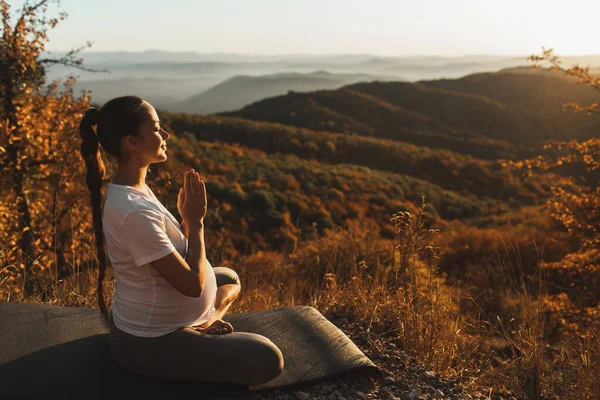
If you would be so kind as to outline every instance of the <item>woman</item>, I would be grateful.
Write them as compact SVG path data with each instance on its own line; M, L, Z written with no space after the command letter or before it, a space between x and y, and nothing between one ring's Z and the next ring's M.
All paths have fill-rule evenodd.
M164 162L167 158L166 142L170 136L161 126L157 113L149 103L136 96L125 96L111 99L101 109L89 108L80 124L81 152L87 168L86 182L91 194L92 211L99 265L98 301L103 322L110 330L110 354L124 369L155 377L250 385L263 383L279 375L283 368L283 357L277 346L264 336L245 332L233 332L233 326L221 319L240 292L240 281L234 270L222 267L213 268L206 258L204 242L204 221L207 203L204 183L193 169L185 172L184 183L178 194L177 208L182 218L181 225L160 202L145 182L148 166L153 163ZM103 282L106 266L105 242L116 279L113 305L109 314L103 297ZM100 154L99 145L118 162L116 171L107 185L104 203L101 188L105 170Z

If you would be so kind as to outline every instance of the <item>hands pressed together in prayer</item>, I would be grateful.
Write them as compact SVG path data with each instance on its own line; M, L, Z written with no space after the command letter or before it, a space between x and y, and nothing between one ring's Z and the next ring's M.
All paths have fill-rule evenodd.
M185 236L188 237L188 221L198 221L203 222L207 212L207 197L206 188L203 180L201 180L199 175L193 168L184 173L184 185L179 190L177 202L177 208L182 218L182 221L180 225Z

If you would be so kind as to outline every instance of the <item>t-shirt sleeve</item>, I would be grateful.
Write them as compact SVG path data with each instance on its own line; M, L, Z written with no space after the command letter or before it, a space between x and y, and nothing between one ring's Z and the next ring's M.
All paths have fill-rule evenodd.
M176 250L170 239L166 233L163 216L159 211L148 209L136 209L128 213L122 223L120 233L121 240L125 248L131 256L136 266L140 266L163 257Z

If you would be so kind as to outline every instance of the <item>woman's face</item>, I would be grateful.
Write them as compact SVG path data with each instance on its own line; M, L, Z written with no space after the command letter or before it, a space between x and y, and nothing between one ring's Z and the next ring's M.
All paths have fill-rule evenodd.
M139 126L138 137L142 139L138 143L138 154L144 160L139 160L149 164L155 162L161 162L167 159L166 150L166 142L170 136L168 132L161 128L159 118L154 108L148 103L146 103L149 115L147 119Z

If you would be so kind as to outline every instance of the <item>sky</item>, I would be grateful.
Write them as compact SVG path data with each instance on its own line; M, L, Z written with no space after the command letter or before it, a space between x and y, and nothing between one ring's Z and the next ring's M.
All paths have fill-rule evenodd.
M192 51L203 53L231 53L257 55L316 54L368 54L388 56L432 55L455 56L471 54L526 55L541 52L543 46L554 49L560 56L573 55L600 54L600 42L597 38L600 0L581 0L576 2L528 0L264 0L97 0L61 0L57 5L55 0L48 9L47 16L55 16L62 10L69 16L48 32L48 51L63 51L82 46L89 40L94 44L86 51L128 51L139 52L147 50ZM15 11L24 1L7 1Z

